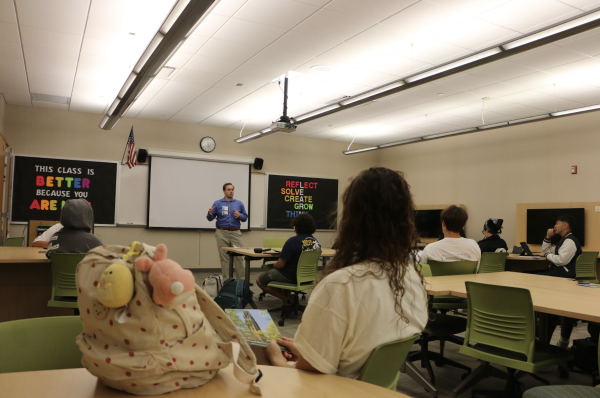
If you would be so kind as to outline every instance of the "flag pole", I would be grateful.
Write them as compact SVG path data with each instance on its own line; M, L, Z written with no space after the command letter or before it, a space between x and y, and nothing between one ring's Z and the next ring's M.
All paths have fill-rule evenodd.
M129 142L129 134L128 136L127 142L126 144L123 155L122 156L121 163L119 164L124 165L125 163L123 161L125 154L126 153ZM133 127L133 125L131 128L132 131Z

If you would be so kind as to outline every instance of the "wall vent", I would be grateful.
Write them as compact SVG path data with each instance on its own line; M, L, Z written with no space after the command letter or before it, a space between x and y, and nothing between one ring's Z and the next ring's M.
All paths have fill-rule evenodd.
M30 93L31 95L31 99L34 101L45 102L49 103L62 104L69 104L70 102L70 97L68 97L52 95L37 93Z

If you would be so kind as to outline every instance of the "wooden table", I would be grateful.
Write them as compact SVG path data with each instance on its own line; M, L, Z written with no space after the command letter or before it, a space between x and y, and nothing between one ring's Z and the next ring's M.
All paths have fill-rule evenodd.
M52 316L73 315L73 310L66 308L56 308L48 307L47 303L51 296L52 280L52 275L49 261L46 257L45 251L37 247L8 247L0 246L0 304L0 322L21 319Z
M291 398L318 398L333 397L356 398L370 397L387 398L410 398L403 394L370 384L338 376L326 375L292 369L267 366L259 366L264 376L260 381L263 398L277 398L283 396ZM62 398L66 397L95 398L132 397L132 395L108 388L100 382L85 369L71 369L10 373L0 374L0 390L3 398L21 398L25 397L42 398ZM260 398L249 391L249 387L233 377L231 366L218 372L216 377L205 385L195 389L179 390L167 396L172 398Z
M540 272L549 270L550 262L544 257L534 258L511 253L507 258L505 270L507 271L524 272ZM597 269L597 274L600 275L600 255L599 255L596 267Z

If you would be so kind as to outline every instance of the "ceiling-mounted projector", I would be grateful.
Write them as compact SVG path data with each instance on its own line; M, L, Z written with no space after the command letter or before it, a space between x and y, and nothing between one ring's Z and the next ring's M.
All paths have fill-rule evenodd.
M272 123L270 127L271 130L277 132L291 133L295 131L296 131L297 125L294 124L290 118L286 117L282 117L277 121ZM288 120L283 120L286 119Z

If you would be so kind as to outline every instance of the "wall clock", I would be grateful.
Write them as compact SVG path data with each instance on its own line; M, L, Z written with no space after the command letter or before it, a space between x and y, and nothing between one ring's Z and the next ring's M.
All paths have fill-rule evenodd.
M214 139L209 136L205 136L207 137L203 137L200 141L200 147L204 152L209 153L213 151L216 147L216 143Z

